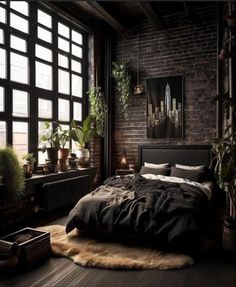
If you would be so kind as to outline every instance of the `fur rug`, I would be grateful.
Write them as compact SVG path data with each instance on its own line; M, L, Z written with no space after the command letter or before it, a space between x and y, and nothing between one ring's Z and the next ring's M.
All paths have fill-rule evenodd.
M94 267L110 269L160 269L164 270L177 269L193 265L193 259L185 254L166 253L154 249L126 245L114 242L98 241L92 238L87 238L80 234L78 230L74 230L66 236L65 231L65 226L57 225L53 225L51 226L46 226L38 228L39 230L48 231L50 234L52 253L59 256L70 258L77 264L88 267Z

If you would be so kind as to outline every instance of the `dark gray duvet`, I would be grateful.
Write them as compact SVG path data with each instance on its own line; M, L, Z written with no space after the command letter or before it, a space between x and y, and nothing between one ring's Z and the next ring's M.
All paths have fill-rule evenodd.
M110 178L101 186L81 199L71 211L69 215L66 227L67 234L75 228L82 230L98 231L108 233L129 235L144 238L150 238L159 244L173 242L187 237L192 239L201 233L201 225L204 220L204 215L208 207L209 201L206 195L201 188L191 185L183 183L176 183L146 179L138 174L133 178L128 177L122 178Z

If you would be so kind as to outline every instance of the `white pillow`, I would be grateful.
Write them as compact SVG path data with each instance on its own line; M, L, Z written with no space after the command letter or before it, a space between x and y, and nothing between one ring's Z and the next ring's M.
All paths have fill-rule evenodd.
M205 166L204 165L198 166L189 166L185 165L175 164L175 167L178 168L186 170L201 170L205 168Z
M157 164L150 163L144 162L144 166L146 167L153 168L165 168L169 167L169 163Z

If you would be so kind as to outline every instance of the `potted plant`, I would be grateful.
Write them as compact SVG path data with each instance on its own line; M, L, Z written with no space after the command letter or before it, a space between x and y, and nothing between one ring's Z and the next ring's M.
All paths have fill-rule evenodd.
M96 126L96 133L101 136L103 137L104 135L105 113L106 115L107 110L107 106L106 106L101 88L102 87L91 87L87 93L89 97L90 109L90 115L94 118Z
M213 152L215 156L213 159L215 161L215 165L214 170L216 179L219 185L226 193L227 208L225 216L224 224L223 241L223 245L224 249L231 251L236 251L236 132L229 132L232 126L228 126L225 133L223 137L213 140L212 147Z
M128 101L130 93L131 87L131 78L128 72L128 70L127 65L123 62L119 63L113 62L112 65L113 65L112 74L116 82L116 88L120 96L119 100L120 100L123 107L122 108L122 114L125 119L127 119L128 115Z
M22 166L19 161L17 156L13 149L11 147L7 147L3 149L0 149L0 173L1 183L6 185L7 187L7 194L13 197L17 197L23 193L25 185Z
M71 128L70 135L72 139L76 144L78 148L77 155L78 159L78 163L80 167L85 167L89 165L90 158L90 154L89 150L85 147L86 143L90 142L93 137L95 136L96 132L94 126L94 121L93 117L90 115L86 117L86 118L83 122L82 126L77 126L76 122L73 119L71 123Z
M25 162L23 166L24 170L25 177L31 177L34 171L34 165L36 161L36 159L33 153L29 153L25 154L22 158L24 161Z
M44 144L42 148L42 150L44 153L47 149L47 152L48 160L52 162L52 165L57 165L58 157L58 151L60 146L59 142L59 138L57 128L59 127L57 127L54 132L53 127L50 122L46 121L45 123L44 121L44 127L46 131L46 134L42 135L40 138L40 142L42 142ZM48 146L49 143L49 148Z
M68 143L70 138L69 131L62 128L61 125L58 125L57 129L59 145L59 159L66 160L69 155L69 148L65 148L66 143Z

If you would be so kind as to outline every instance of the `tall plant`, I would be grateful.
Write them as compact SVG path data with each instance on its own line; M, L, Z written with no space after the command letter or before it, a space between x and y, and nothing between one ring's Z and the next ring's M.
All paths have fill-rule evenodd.
M96 133L101 136L103 137L104 135L105 113L106 115L107 109L107 107L105 103L104 97L102 92L101 87L91 87L89 91L87 93L89 97L90 107L90 112L91 116L95 119L96 127Z
M128 117L128 101L131 89L131 78L128 72L128 70L127 65L123 62L119 63L113 62L112 65L113 65L112 74L116 82L116 88L120 96L119 100L121 101L123 107L122 108L122 114L125 119L129 118Z
M10 147L7 147L3 149L0 149L0 176L2 176L3 180L5 183L7 187L9 193L14 196L18 196L23 192L25 185L23 173L23 169L14 150Z
M220 187L228 193L229 201L229 213L230 217L236 220L236 188L235 184L236 178L236 132L232 132L229 134L228 132L231 127L230 125L226 130L224 137L213 140L212 147L213 152L215 156L213 159L215 162L215 168L214 172L215 172L216 179Z

